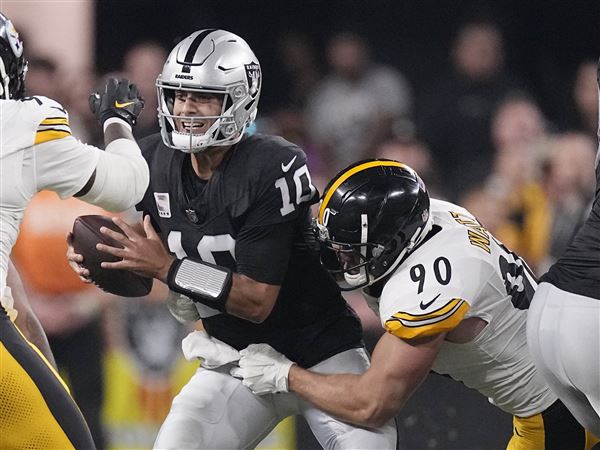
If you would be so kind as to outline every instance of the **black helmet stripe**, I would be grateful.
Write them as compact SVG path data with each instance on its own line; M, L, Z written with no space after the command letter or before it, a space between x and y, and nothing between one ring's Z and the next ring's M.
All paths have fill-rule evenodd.
M184 59L184 64L188 65L193 64L194 57L198 49L202 42L208 35L217 29L207 29L198 34L189 47Z

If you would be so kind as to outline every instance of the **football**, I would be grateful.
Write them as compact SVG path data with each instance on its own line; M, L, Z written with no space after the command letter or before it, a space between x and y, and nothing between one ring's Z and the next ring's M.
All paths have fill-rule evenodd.
M91 279L95 285L105 291L119 296L130 297L140 297L146 295L151 291L153 279L140 276L129 271L120 269L101 269L101 262L114 262L119 261L118 257L96 250L96 244L101 243L114 247L122 247L117 241L100 232L100 228L103 226L118 232L123 233L121 229L107 216L97 215L87 215L77 217L74 222L72 232L72 244L75 252L82 255L84 259L82 265L89 270Z

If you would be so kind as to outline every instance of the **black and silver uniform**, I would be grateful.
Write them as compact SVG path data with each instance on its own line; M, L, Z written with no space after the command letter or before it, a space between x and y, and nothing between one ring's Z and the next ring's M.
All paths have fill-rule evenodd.
M149 215L168 249L179 258L187 256L218 264L263 283L282 286L272 313L263 323L258 324L226 314L219 314L203 319L203 325L209 334L240 350L252 343L267 343L303 367L309 367L339 352L362 345L360 322L341 295L335 282L320 264L310 225L310 204L317 202L318 194L310 182L305 155L301 149L279 137L258 134L246 137L227 152L223 161L207 182L199 179L193 170L190 155L164 146L160 134L155 134L139 142L150 169L150 185L138 209Z
M541 279L542 282L547 282L565 291L600 300L600 162L596 167L596 178L597 182L594 202L589 216L568 247L564 254L549 270Z

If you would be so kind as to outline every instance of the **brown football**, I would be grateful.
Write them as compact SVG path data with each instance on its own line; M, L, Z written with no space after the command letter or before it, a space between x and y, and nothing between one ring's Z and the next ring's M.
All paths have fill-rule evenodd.
M146 295L151 291L153 279L140 276L127 270L117 269L104 269L99 265L103 262L112 262L119 261L118 257L96 250L96 244L101 243L115 247L122 247L117 241L100 232L100 228L104 226L115 231L122 233L124 232L108 217L100 215L86 215L77 217L74 222L72 231L73 237L72 242L75 252L82 255L84 259L82 265L90 271L90 277L94 284L105 291L119 296L130 297L140 297Z

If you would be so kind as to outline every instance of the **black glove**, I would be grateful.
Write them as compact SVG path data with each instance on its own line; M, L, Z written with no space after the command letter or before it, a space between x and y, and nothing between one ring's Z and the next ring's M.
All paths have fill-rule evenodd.
M106 82L103 93L92 93L89 98L89 105L92 112L99 121L102 126L108 118L115 117L121 119L133 126L135 125L136 121L144 106L144 100L140 95L136 85L131 83L126 79L118 80L114 78L109 78Z

